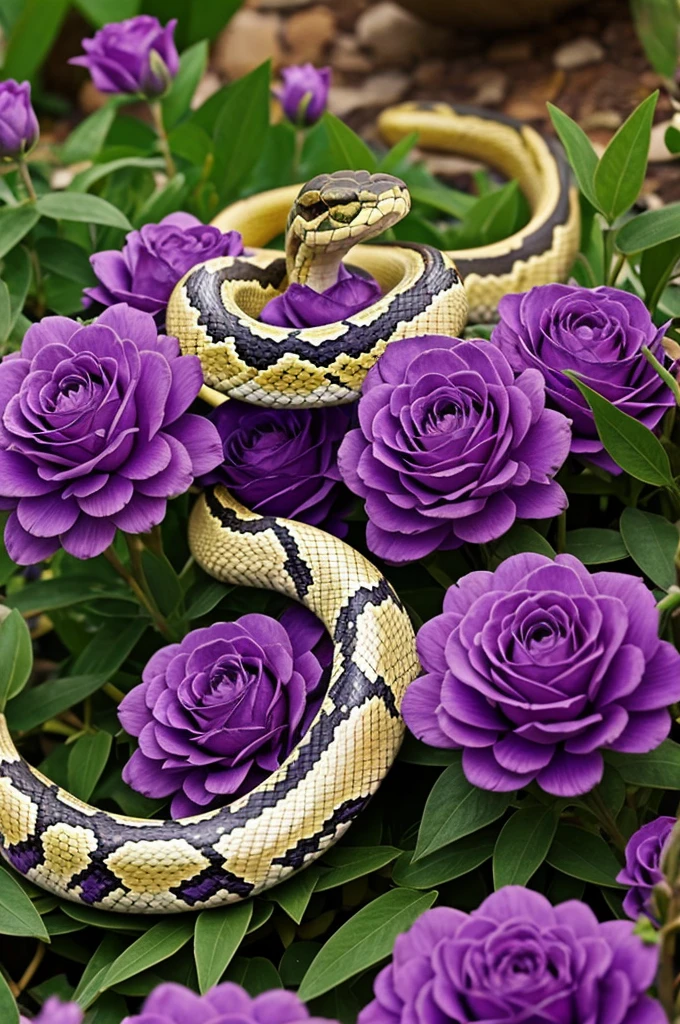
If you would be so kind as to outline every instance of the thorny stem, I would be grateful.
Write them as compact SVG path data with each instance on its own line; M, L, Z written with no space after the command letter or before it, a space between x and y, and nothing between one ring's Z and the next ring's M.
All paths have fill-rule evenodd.
M171 639L167 624L139 583L120 560L112 546L103 551L105 556L114 569L125 581L137 598L140 604L146 609L159 632L167 638Z
M10 987L13 995L17 998L31 982L43 959L46 948L43 942L39 940L34 955L20 979L17 983L10 983Z
M160 101L152 101L149 105L153 120L154 126L165 162L166 167L166 171L168 178L173 178L177 173L174 161L171 152L167 133L164 125L162 107Z
M37 196L30 174L29 170L24 160L19 160L17 166L20 176L25 187L30 200L34 203L37 199Z
M619 829L615 819L604 802L597 790L593 790L584 797L584 802L596 816L612 842L621 852L625 851L626 843L626 839Z

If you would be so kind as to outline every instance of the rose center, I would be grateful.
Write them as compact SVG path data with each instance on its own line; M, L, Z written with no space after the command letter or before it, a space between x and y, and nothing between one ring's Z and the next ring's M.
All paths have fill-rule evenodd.
M203 694L201 703L205 706L220 704L235 698L245 691L250 684L258 678L261 666L252 659L242 658L235 655L227 655L218 660L209 672L208 684Z
M425 412L421 425L422 434L430 434L453 433L468 426L479 411L468 395L459 392L445 396L438 397Z

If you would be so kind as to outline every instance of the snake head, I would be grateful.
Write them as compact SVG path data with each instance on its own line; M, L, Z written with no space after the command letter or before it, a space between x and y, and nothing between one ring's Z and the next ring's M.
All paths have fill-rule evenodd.
M404 182L390 174L348 170L317 175L302 187L291 209L287 227L288 235L309 247L328 252L347 249L356 244L377 236L402 219L410 210L410 195Z

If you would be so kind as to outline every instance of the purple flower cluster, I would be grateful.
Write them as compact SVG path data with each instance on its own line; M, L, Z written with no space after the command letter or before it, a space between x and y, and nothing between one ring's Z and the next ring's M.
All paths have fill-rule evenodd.
M652 917L650 901L654 887L663 881L662 863L667 842L676 823L676 819L668 816L661 816L641 827L630 839L625 850L626 864L617 877L618 882L630 888L623 901L623 907L627 915L635 920L642 914Z
M276 326L298 328L321 326L342 321L377 301L381 295L381 290L376 280L369 276L348 269L341 263L336 283L320 293L308 286L293 283L280 295L270 300L261 311L260 321Z
M218 407L211 417L222 439L224 455L222 464L199 481L204 485L221 483L248 508L259 513L300 520L342 537L348 530L341 516L347 511L350 497L341 480L336 458L339 446L350 424L350 411L344 406L332 409L261 409L234 399Z
M12 79L0 81L0 160L14 160L23 156L35 146L39 137L39 125L31 103L31 86L29 82L19 83Z
M172 796L171 813L176 818L202 812L221 799L244 794L279 767L309 727L323 699L325 684L322 671L329 665L333 649L320 621L304 609L293 606L278 621L266 615L248 614L233 622L221 622L189 633L180 643L166 646L154 654L144 670L141 684L129 692L119 706L119 720L128 733L139 738L139 746L125 767L122 778L137 791L154 798Z
M574 900L553 907L542 894L512 885L493 893L471 915L445 906L425 912L408 932L397 937L392 962L380 972L374 984L375 999L359 1014L358 1024L539 1024L665 1024L666 1016L660 1005L645 993L654 980L659 947L644 945L627 921L599 922L587 905Z
M368 516L367 541L370 550L389 562L413 561L441 548L456 548L466 541L480 544L501 537L518 518L543 519L559 514L568 504L564 490L552 479L568 454L570 442L569 422L562 414L544 409L544 380L536 369L525 370L517 379L503 354L490 343L431 336L392 342L366 377L358 409L360 427L350 432L341 445L339 459L341 474L352 491L364 498Z
M658 639L658 614L653 595L639 578L623 573L602 572L591 574L574 556L558 555L554 562L542 555L526 553L510 557L493 572L472 572L445 593L444 613L427 622L418 633L418 652L426 674L410 685L403 701L403 715L413 734L436 747L463 748L463 769L470 783L486 790L510 791L536 780L545 791L558 796L582 795L597 785L603 774L602 748L635 754L655 749L667 736L672 722L667 707L680 698L680 653L669 643Z
M590 289L560 284L551 284L531 289L522 295L504 295L499 304L500 321L490 339L506 356L515 371L538 369L544 377L548 404L572 420L572 452L613 473L622 472L604 449L597 432L591 410L575 384L564 374L565 370L574 370L584 383L628 414L652 429L656 429L664 413L676 403L673 394L646 359L641 349L646 345L661 362L665 359L661 342L668 325L656 328L644 304L638 297L618 289L606 287Z
M0 365L0 508L12 510L5 528L5 543L12 559L22 565L40 562L62 546L78 559L99 555L112 541L117 528L130 533L146 532L163 520L168 498L184 493L196 477L218 465L222 453L219 435L207 418L185 412L203 385L199 358L180 355L176 339L159 336L152 316L120 304L107 309L95 323L86 326L65 317L48 317L28 328L20 352L6 357Z
M63 1002L55 996L51 996L45 1002L39 1014L30 1021L24 1016L20 1015L20 1024L81 1024L85 1012L74 1002Z
M109 23L96 32L92 39L84 39L82 43L85 55L72 58L68 63L85 67L89 70L95 86L103 93L140 94L146 98L153 99L165 93L179 69L179 58L173 36L178 19L171 19L164 28L154 16L140 15L120 22Z
M320 119L326 108L331 77L331 69L327 67L317 69L312 64L294 65L283 69L281 73L282 85L273 91L281 103L286 117L295 125L310 126Z
M321 1018L310 1017L308 1010L294 993L279 989L266 992L254 997L249 996L239 985L227 982L216 986L201 996L176 983L165 983L160 985L148 996L140 1013L124 1018L121 1024L304 1024L333 1024Z
M123 250L107 250L94 254L90 261L99 282L96 286L83 290L86 300L108 306L122 302L155 316L160 324L164 319L166 305L176 284L185 273L197 264L219 256L236 256L244 252L240 232L233 231L222 233L215 227L203 224L191 214L179 212L168 215L157 224L148 224L128 234Z

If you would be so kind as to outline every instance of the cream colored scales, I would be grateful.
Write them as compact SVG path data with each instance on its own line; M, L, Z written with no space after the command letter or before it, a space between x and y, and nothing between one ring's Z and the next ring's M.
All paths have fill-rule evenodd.
M345 832L383 779L395 757L404 731L398 708L406 688L418 670L412 626L396 595L377 568L341 541L305 524L255 515L219 487L198 498L191 517L189 540L194 556L207 572L226 582L273 589L301 602L322 619L334 642L330 687L316 720L283 766L252 792L224 808L179 821L133 819L89 807L60 789L20 758L0 715L0 852L27 878L62 897L106 909L131 912L177 912L222 905L261 892L313 861ZM242 230L246 246L261 246L283 229L291 206L286 255L265 249L245 257L219 259L193 269L176 288L168 309L168 333L178 336L184 352L197 352L204 367L204 396L215 405L230 396L273 406L338 404L356 399L365 374L391 340L415 334L459 334L466 322L467 299L451 256L423 246L355 246L405 215L410 201L402 182L385 175L344 172L317 178L303 189L281 189L235 204L216 219L218 226ZM408 105L385 112L380 127L391 141L420 128L422 143L460 150L488 160L519 179L532 205L532 223L515 237L481 252L456 254L456 259L467 271L474 316L489 315L501 293L565 276L577 244L578 211L562 159L533 132L475 113L459 113L447 107ZM384 292L378 303L341 323L300 331L268 327L255 319L265 302L293 279L320 289L336 273L338 262L351 248L350 264L376 276Z

